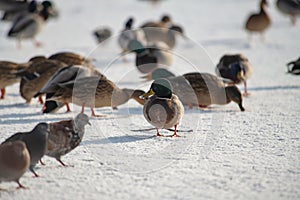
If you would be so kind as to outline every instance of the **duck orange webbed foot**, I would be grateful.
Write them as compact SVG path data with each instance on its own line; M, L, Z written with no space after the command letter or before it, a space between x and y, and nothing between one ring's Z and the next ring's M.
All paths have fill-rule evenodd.
M245 92L243 94L244 97L248 97L250 94L251 93Z

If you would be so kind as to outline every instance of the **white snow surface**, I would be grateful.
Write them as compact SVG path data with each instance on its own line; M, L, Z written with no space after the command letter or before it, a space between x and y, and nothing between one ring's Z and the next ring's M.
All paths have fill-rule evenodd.
M55 0L55 4L60 12L59 18L49 21L37 38L43 43L43 47L35 48L30 41L23 41L21 49L17 49L14 41L5 37L11 24L1 22L0 31L0 59L23 62L36 55L49 55L61 51L72 51L96 59L95 63L99 70L121 87L148 89L151 83L142 81L134 65L134 55L129 55L127 64L119 56L120 50L117 44L117 36L127 18L133 15L136 27L147 20L157 20L165 13L170 14L174 21L184 27L186 34L191 40L179 39L174 52L174 65L169 68L177 75L195 71L214 73L214 67L224 53L242 53L248 57L253 67L253 74L248 83L250 96L243 99L246 112L240 112L238 106L233 103L223 106L212 105L210 109L185 109L185 114L178 128L183 131L192 129L194 132L180 132L181 138L162 138L152 137L156 131L132 131L151 127L143 117L141 106L132 100L115 110L108 108L95 109L97 113L107 115L106 118L91 118L92 127L88 125L81 145L61 159L70 167L62 167L54 158L44 157L45 166L38 164L36 170L41 176L35 179L29 171L20 180L28 189L16 189L17 184L12 182L0 184L0 199L143 199L300 199L300 117L300 77L286 74L286 63L299 57L300 49L300 22L293 28L288 18L279 13L275 6L275 1L269 1L268 11L272 19L272 25L265 34L265 42L261 42L259 35L255 35L250 45L247 39L247 35L243 28L246 19L250 12L258 10L258 0L197 0L183 1L167 0L154 6L144 1L131 0L123 1L67 0L61 1ZM54 114L42 114L40 105L35 98L29 106L19 95L19 84L7 87L7 97L0 101L0 143L15 132L31 130L38 122L50 122L68 119L80 112L80 107L73 105L71 113L65 113L65 108ZM115 36L98 47L91 32L99 26L107 26L112 28ZM163 129L162 134L172 134ZM84 111L90 116L90 108ZM242 91L244 86L238 85Z

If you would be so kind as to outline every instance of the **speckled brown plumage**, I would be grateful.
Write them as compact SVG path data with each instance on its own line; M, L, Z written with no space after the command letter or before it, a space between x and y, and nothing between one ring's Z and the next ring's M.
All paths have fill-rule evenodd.
M12 85L19 82L20 80L20 75L19 77L16 73L19 71L28 67L28 65L27 63L23 64L19 64L14 62L6 61L0 61L0 88L2 92L0 99L1 98L2 100L5 96L5 87Z
M118 87L111 81L107 79L103 80L98 77L85 77L74 80L74 82L69 82L64 84L60 84L60 87L50 99L50 100L54 100L62 102L68 102L76 104L84 107L88 107L92 108L92 115L95 115L93 109L95 106L96 108L103 107L115 107L122 104L126 102L131 98L138 99L138 96L131 96L134 95L139 95L139 94L130 89L121 89ZM142 95L144 91L140 91L140 95Z
M79 54L71 52L58 52L48 57L48 59L53 60L58 60L67 64L68 65L78 65L91 64L91 61L83 56L82 56Z
M39 92L42 87L46 84L51 77L57 70L66 66L66 64L56 60L42 60L44 61L37 62L33 62L26 70L22 72L22 78L20 84L20 92L21 96L25 99L27 103L30 103L31 99L35 96L35 94Z

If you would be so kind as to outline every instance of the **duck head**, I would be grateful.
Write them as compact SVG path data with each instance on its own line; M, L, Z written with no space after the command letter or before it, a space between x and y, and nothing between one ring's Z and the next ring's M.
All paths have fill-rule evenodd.
M145 51L145 47L142 45L142 43L137 40L131 40L128 45L128 50L131 51L138 53L141 53Z
M261 0L260 7L263 8L264 6L268 6L268 4L267 0Z
M56 10L51 2L52 1L43 1L41 5L42 5L42 11L41 9L40 14L44 19L45 21L50 17L57 17L58 15L58 14L57 10Z
M243 81L245 80L245 70L243 65L242 62L236 62L231 64L230 63L230 67L229 65L230 72L232 76L232 80L236 82Z
M128 30L132 29L132 27L134 20L131 16L126 22L125 25L125 29Z
M170 99L172 97L173 89L171 84L170 81L164 78L160 79L155 80L153 83L152 83L149 91L143 95L142 96L143 98L147 98L151 96L156 95L157 97Z

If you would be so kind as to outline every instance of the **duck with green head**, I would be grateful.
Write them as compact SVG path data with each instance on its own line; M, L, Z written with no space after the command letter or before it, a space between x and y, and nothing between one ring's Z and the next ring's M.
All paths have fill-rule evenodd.
M158 129L162 128L167 129L174 127L174 134L169 136L173 137L180 136L177 133L177 126L180 122L181 118L182 118L184 113L184 109L182 104L178 97L173 93L173 89L170 82L166 79L158 79L153 82L149 91L141 96L147 99L143 108L143 112L144 116L148 122L156 128L157 132L157 136L164 136L159 133Z
M169 47L163 42L157 42L147 46L143 45L140 41L136 40L131 40L128 46L129 50L136 53L136 62L135 64L138 70L142 73L147 74L160 67L162 68L166 68L172 65L173 61L173 56L169 50Z

